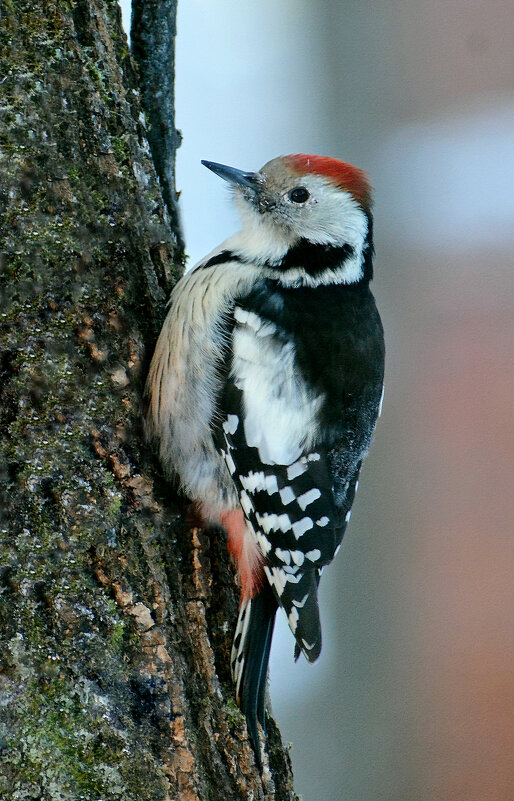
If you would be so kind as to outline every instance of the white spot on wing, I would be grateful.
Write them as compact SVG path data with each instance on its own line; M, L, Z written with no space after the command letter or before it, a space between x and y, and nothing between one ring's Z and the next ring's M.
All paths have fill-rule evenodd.
M266 556L271 549L272 545L270 541L259 531L257 531L256 534L258 545L264 556Z
M319 498L321 496L321 492L318 488L313 488L297 498L297 501L302 510L306 511L305 510L308 505Z
M279 516L274 513L263 513L265 514L255 513L259 524L266 533L279 530L285 533L291 529L291 522L289 516L284 513Z
M299 608L303 608L308 598L308 594L306 594L301 601L296 600L292 600L295 607Z
M288 616L288 622L291 629L293 633L295 633L299 617L299 613L294 606Z
M279 491L278 486L277 479L275 475L266 475L265 487L268 494L271 495Z
M263 488L265 483L265 474L262 472L256 472L250 471L247 476L241 476L240 479L242 485L247 492L253 493L258 490Z
M291 556L296 565L301 566L304 562L305 558L305 554L302 551L296 550L295 551L291 551Z
M223 424L223 430L228 434L234 434L236 431L239 423L239 419L237 415L233 414L229 414L226 421Z
M298 461L287 467L287 476L290 481L297 477L303 474L307 469L306 464L300 461Z
M307 531L311 529L314 525L313 520L309 517L305 517L300 520L293 523L292 527L294 536L298 539Z
M289 551L278 548L276 548L275 551L276 556L282 561L286 564L289 565L291 561L291 555Z
M351 517L351 510L349 510L346 515L345 518L345 522L349 522Z
M264 570L271 585L274 586L277 593L280 598L283 592L286 585L286 575L281 568L264 566Z
M329 518L326 516L324 516L322 517L316 521L316 525L320 527L325 527L329 522Z
M246 490L252 494L258 491L267 491L268 494L271 495L279 491L277 479L275 475L270 475L266 476L264 472L256 472L250 471L249 475L240 477L241 483Z
M260 527L261 527L266 534L273 530L278 530L278 516L275 514L271 514L267 513L261 514L257 512L256 517Z
M233 475L236 471L236 467L232 457L230 453L229 452L225 453L224 452L225 461L231 475Z
M247 525L255 541L265 557L271 549L272 545L268 538L263 535L261 531L255 530L250 520L247 519Z
M242 490L239 496L241 505L244 512L248 517L253 510L253 506L250 498L248 494L245 490Z
M309 551L305 554L305 557L309 560L313 562L317 561L319 559L321 555L321 551L318 549L314 549Z
M283 505L287 505L293 501L296 497L291 487L287 486L280 490L280 495Z

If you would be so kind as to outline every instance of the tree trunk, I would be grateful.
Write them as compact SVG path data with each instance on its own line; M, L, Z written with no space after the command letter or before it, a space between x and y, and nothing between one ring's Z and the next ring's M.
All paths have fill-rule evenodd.
M269 764L259 776L248 740L244 719L234 704L229 669L230 641L237 610L237 593L222 531L212 537L187 525L180 513L183 506L145 447L142 422L144 377L170 288L179 272L182 257L177 221L168 214L150 155L135 70L121 26L118 5L112 0L1 0L0 42L2 258L0 292L0 527L1 533L0 798L54 801L198 801L294 798L289 760L272 720L268 726Z

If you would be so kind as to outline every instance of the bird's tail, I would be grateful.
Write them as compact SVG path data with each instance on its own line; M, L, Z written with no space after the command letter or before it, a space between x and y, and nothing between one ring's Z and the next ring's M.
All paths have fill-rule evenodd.
M236 689L236 698L241 710L246 717L249 736L253 746L258 766L262 770L262 765L257 726L257 720L265 730L265 691L270 650L274 626L275 616L278 605L271 589L267 583L254 597L242 601L233 642L231 661L232 674Z
M317 591L320 577L320 569L312 568L295 574L287 573L284 568L264 566L264 570L276 597L286 616L290 628L296 640L295 655L295 661L302 651L310 664L318 659L321 650L322 638Z

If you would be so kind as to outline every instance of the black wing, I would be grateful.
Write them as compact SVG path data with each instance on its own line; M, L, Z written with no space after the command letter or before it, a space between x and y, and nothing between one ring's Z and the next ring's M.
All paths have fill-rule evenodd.
M218 431L218 446L224 456L239 494L240 503L253 535L265 560L264 570L277 602L283 609L298 645L309 661L315 661L321 649L321 630L317 597L317 590L321 568L332 560L343 536L357 481L358 467L348 479L346 491L340 494L341 503L335 504L330 454L325 448L311 449L289 465L267 464L262 461L258 448L248 446L245 434L243 393L230 378L226 381L223 396L224 416Z

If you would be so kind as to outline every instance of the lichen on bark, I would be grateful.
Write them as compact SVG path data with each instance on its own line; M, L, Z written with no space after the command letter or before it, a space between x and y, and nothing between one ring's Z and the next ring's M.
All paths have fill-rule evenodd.
M237 606L233 572L227 561L222 532L214 539L187 525L175 489L165 483L144 441L142 422L144 376L169 291L181 268L180 242L165 207L147 143L136 74L114 0L7 0L0 4L0 192L2 248L0 282L0 697L0 799L137 801L294 798L289 763L274 724L270 721L270 767L261 778L256 770L243 718L233 703L228 663L231 629Z

